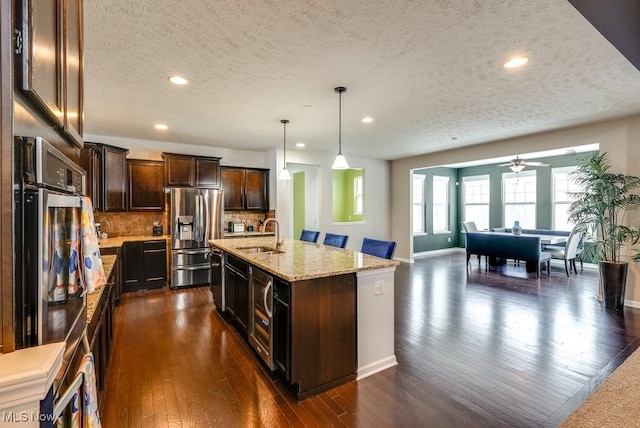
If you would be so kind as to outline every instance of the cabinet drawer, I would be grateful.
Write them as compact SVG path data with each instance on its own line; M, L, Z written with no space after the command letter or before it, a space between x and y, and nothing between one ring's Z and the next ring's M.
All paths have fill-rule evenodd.
M152 241L145 241L143 244L143 251L158 250L165 250L166 248L166 241L164 240L154 240Z

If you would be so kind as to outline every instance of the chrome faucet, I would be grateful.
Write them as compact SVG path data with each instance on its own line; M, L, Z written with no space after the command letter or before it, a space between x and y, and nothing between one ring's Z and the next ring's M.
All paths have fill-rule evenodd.
M278 221L274 218L269 218L264 221L263 226L263 234L266 233L266 228L268 223L270 222L274 222L275 226L275 246L276 248L281 247L284 241L284 237L280 240L279 229L279 225Z

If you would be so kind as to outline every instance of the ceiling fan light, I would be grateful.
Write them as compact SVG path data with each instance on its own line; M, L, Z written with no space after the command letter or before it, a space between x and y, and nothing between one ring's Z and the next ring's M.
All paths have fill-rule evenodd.
M516 165L512 165L509 167L513 172L518 173L525 169L525 165L521 164L514 164Z

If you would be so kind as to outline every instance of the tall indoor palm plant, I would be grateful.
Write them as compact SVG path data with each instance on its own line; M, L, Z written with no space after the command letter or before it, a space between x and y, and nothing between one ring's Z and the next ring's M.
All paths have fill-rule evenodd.
M627 262L621 260L621 249L626 246L633 246L640 241L640 226L630 226L626 224L626 216L629 211L640 209L640 177L609 172L611 168L606 152L600 154L595 153L584 159L576 171L572 173L572 179L583 191L571 193L574 200L569 209L570 221L594 244L585 248L584 255L590 255L599 262L601 283L603 287L603 296L607 309L621 310L624 304L624 296L628 266ZM631 259L640 262L640 252Z

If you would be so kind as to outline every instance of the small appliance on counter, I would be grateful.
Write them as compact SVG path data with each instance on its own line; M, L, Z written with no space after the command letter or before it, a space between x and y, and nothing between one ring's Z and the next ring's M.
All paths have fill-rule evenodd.
M233 233L243 233L245 230L245 224L241 222L234 222L233 225Z
M155 236L162 236L163 234L163 226L158 222L154 222L152 231L152 235Z

